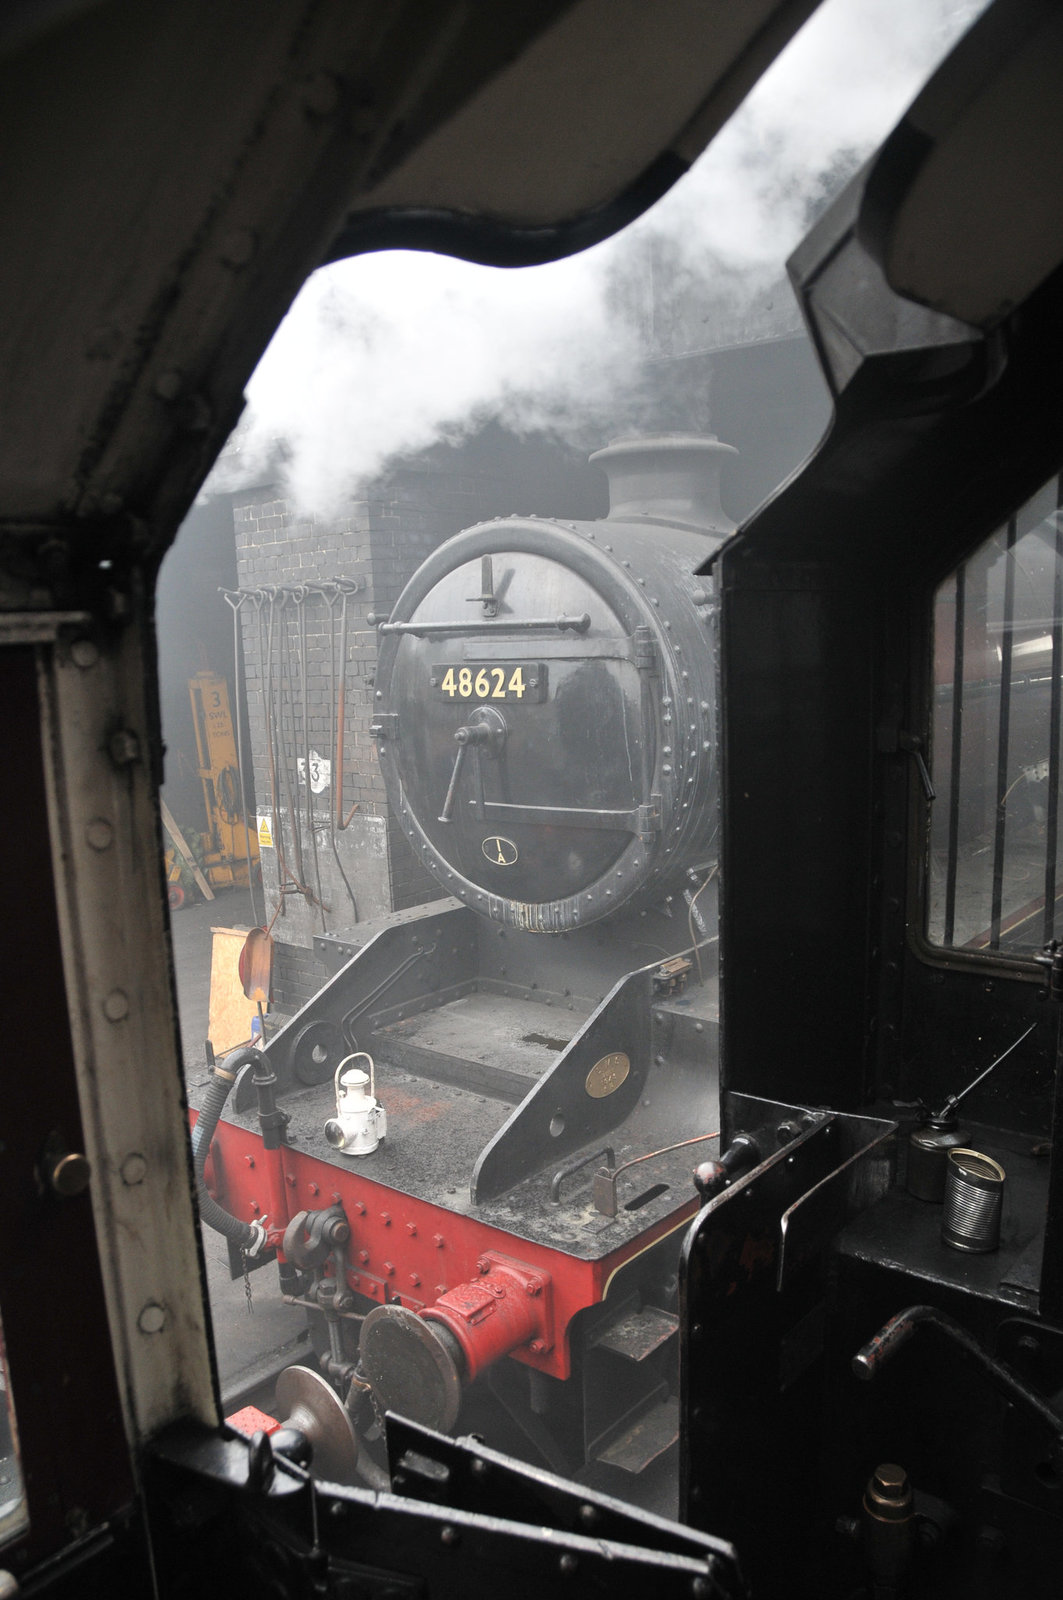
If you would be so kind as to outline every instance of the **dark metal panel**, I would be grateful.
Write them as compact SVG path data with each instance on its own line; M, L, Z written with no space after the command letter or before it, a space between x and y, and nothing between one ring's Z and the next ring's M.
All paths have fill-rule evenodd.
M362 1047L358 1040L369 1035L377 1012L437 1004L440 993L474 978L477 934L474 916L466 907L446 905L424 907L420 914L383 929L347 962L304 1009L271 1039L266 1050L282 1092L295 1082L325 1081L332 1076L344 1056ZM256 1104L248 1078L237 1082L233 1104L238 1112ZM317 1068L311 1064L315 1047L325 1055ZM310 1023L318 1025L313 1037L304 1032Z
M473 1174L472 1192L474 1201L490 1200L545 1164L557 1165L564 1157L615 1129L640 1101L650 1070L650 1009L653 991L651 971L641 971L623 980L485 1148ZM599 1099L589 1093L586 1080L597 1060L620 1051L630 1064L626 1077L612 1092Z
M147 1483L162 1600L238 1586L240 1592L279 1591L295 1600L327 1592L353 1600L375 1595L452 1597L467 1600L500 1592L536 1600L560 1582L576 1593L642 1599L648 1593L685 1600L740 1600L747 1593L734 1551L723 1540L702 1536L462 1441L451 1441L407 1422L397 1424L394 1464L404 1494L314 1485L308 1473L275 1456L265 1435L248 1442L175 1431L157 1444L148 1465Z
M56 906L52 888L52 862L41 741L36 657L29 647L4 647L0 649L0 694L9 746L19 757L0 762L0 837L6 841L5 886L9 905L4 942L5 1023L3 1136L0 1145L0 1207L5 1219L4 1247L0 1252L0 1311L18 1423L30 1518L30 1535L3 1559L17 1570L52 1553L133 1501L134 1485L123 1424L89 1191L64 1198L50 1183L49 1144L73 1153L84 1149Z
M871 727L872 673L866 594L846 574L814 561L765 566L736 551L722 560L721 652L724 717L722 763L725 803L721 834L721 971L725 1087L782 1099L791 1097L797 1084L810 1100L852 1107L862 1098L868 976L866 917L870 894ZM830 1011L823 1008L824 978L830 969Z
M808 1360L796 1359L792 1382L783 1356L785 1339L793 1343L803 1319L814 1316L822 1291L807 1277L781 1295L776 1288L781 1245L780 1215L835 1168L841 1151L841 1123L830 1116L815 1123L703 1209L688 1231L681 1260L680 1287L682 1412L680 1502L684 1519L734 1541L750 1565L751 1581L768 1593L780 1592L794 1538L809 1518L815 1492L811 1472L786 1473L785 1490L771 1503L772 1539L763 1537L764 1486L778 1478L780 1441L802 1439L813 1418L809 1373L815 1376L823 1336L812 1335ZM794 1109L779 1106L776 1117Z

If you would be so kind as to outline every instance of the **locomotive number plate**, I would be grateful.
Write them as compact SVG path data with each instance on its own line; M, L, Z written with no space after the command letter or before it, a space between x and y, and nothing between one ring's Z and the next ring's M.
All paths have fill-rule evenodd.
M544 663L511 661L477 663L438 665L431 667L431 684L444 699L457 703L506 701L522 703L539 703L547 698L547 669Z

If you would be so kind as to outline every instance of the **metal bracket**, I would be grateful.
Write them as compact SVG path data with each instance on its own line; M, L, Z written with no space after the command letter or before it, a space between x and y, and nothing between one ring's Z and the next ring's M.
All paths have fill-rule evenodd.
M655 834L660 832L661 824L661 798L659 794L653 793L648 802L640 804L636 813L636 831L640 839L648 841Z
M54 643L62 630L87 627L92 621L91 613L83 611L18 611L8 612L0 611L0 646L11 645L21 646Z
M640 671L651 672L656 669L658 660L656 644L653 637L652 631L648 625L643 624L635 628L633 636L634 660L636 668Z

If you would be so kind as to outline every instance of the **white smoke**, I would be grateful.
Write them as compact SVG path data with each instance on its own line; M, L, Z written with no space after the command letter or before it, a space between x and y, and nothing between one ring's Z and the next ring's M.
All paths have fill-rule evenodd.
M831 177L852 170L884 137L948 47L982 8L985 0L826 0L691 171L649 214L618 236L576 258L533 269L501 271L425 254L393 251L337 263L312 275L277 333L248 386L248 411L207 484L207 493L257 481L278 462L290 496L305 513L328 514L391 459L474 430L492 417L518 432L546 426L577 431L591 417L608 415L608 403L647 346L645 305L671 296L749 299L779 281L787 257L830 192ZM655 253L665 267L642 293L642 282Z

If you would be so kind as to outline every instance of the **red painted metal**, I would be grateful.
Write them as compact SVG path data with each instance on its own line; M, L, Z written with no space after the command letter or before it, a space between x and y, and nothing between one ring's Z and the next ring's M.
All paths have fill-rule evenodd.
M282 1426L279 1420L263 1412L253 1405L247 1405L225 1419L228 1426L248 1437L259 1431L271 1435Z
M495 1361L526 1346L533 1352L545 1354L552 1339L551 1286L549 1276L492 1252L480 1258L477 1277L446 1292L423 1313L425 1320L442 1322L455 1336L464 1353L468 1382Z
M222 1207L245 1221L268 1219L268 1242L279 1249L287 1222L300 1210L342 1205L351 1226L347 1280L351 1290L379 1304L399 1304L420 1314L444 1306L436 1318L450 1325L469 1356L459 1325L463 1316L448 1295L482 1277L478 1262L499 1260L516 1273L538 1276L544 1285L541 1310L526 1343L509 1352L514 1359L560 1379L572 1373L568 1328L578 1312L603 1300L618 1269L664 1237L680 1229L698 1209L697 1194L635 1239L600 1260L583 1260L560 1249L521 1238L464 1214L402 1193L347 1167L342 1168L290 1145L275 1153L283 1179L281 1204L260 1135L221 1119L206 1170L207 1188ZM507 1321L508 1312L472 1352L482 1368L481 1354Z

